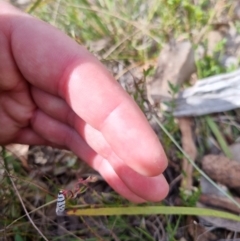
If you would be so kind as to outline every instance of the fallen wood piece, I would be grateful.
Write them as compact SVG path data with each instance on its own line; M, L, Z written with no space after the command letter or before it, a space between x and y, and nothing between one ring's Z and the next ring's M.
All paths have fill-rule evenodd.
M198 116L213 113L226 111L238 108L240 107L240 97L239 99L240 91L240 69L239 69L230 73L222 74L206 78L198 81L191 87L184 90L180 92L176 100L176 107L173 112L173 115L177 117L184 116Z
M183 117L178 119L179 123L179 127L182 135L181 136L182 147L183 149L193 161L195 161L197 154L197 149L194 142L192 130L193 121L192 118ZM181 187L185 190L192 191L193 186L192 181L193 166L192 165L186 158L183 158L182 165L182 170L185 174L182 179L181 183Z
M202 168L205 173L214 180L218 182L227 186L227 187L236 189L240 192L240 163L229 159L224 156L216 155L206 155L202 160Z
M212 206L217 208L221 208L221 209L230 211L236 214L239 214L240 212L240 211L239 207L230 200L228 198L215 195L211 195L201 194L199 199L198 201L207 206ZM238 202L240 205L240 198L234 198L236 202Z

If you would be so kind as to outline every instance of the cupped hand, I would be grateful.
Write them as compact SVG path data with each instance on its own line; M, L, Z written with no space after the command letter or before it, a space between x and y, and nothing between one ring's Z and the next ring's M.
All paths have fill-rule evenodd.
M55 28L45 23L19 11L12 6L0 0L0 144L18 143L36 145L50 145L70 149L100 173L111 186L120 194L133 202L158 201L164 198L168 192L168 185L162 174L167 164L167 159L156 135L152 130L143 114L132 99L113 78L99 61L84 48Z

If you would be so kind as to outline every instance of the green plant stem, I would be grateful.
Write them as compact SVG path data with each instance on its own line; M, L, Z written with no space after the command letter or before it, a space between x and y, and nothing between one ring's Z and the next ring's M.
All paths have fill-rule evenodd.
M225 140L223 136L219 130L218 126L216 124L210 116L206 116L205 119L208 125L215 136L221 148L224 153L228 158L232 158L232 155Z

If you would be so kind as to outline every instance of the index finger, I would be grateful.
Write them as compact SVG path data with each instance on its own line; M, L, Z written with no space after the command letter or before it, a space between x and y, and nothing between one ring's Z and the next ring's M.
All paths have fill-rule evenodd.
M0 17L1 21L0 26L8 38L14 59L21 73L28 82L37 87L49 93L57 95L66 100L66 101L78 116L94 128L100 131L105 139L111 147L114 153L133 169L143 175L152 176L160 174L166 168L167 162L166 157L157 137L151 128L143 114L136 104L132 99L113 78L101 63L84 48L76 43L71 39L53 27L18 11L9 5L0 2Z

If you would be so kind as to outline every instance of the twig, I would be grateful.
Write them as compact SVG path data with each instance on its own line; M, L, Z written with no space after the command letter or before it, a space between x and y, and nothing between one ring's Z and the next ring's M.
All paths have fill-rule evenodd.
M43 217L52 223L59 226L57 227L61 229L64 231L68 234L75 238L77 240L83 241L84 240L80 238L73 233L71 232L61 225L58 224L50 218L46 216L45 216L43 212L39 210L35 210L37 209L30 203L26 200L25 200L30 208L30 209L34 209L30 212L29 213L29 214L33 212L37 211L37 214Z
M179 127L182 135L181 137L182 147L192 160L195 161L197 154L197 149L194 142L192 130L192 126L193 118L183 117L182 118L178 118L179 123ZM182 170L186 173L183 176L181 183L181 187L185 190L192 191L192 180L193 166L188 161L186 158L183 158L182 165Z
M33 210L27 213L29 214L33 213L43 208L44 208L44 207L56 202L56 198L55 200L53 200L37 208L36 208ZM26 216L28 215L25 215L27 214L23 215L20 217L16 219L6 227L5 228L0 230L0 233L5 231L7 229L11 227L12 225Z
M42 237L45 241L49 241L39 229L35 224L31 218L25 206L18 190L11 176L9 174L9 178L15 191L16 191L16 193L23 208L25 213L26 213L26 215L33 226Z

